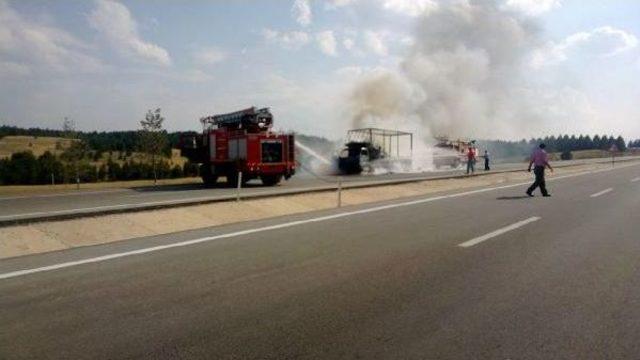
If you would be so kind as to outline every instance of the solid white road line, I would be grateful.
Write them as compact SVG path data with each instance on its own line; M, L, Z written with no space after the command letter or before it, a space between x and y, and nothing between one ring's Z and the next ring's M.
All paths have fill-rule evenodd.
M639 177L632 179L631 182L634 183L640 181L640 177Z
M604 190L591 195L590 196L591 198L595 198L610 192L613 191L613 188L608 188Z
M71 267L85 264L101 262L124 257L154 252L172 248L181 247L222 239L235 237L279 229L292 227L310 223L321 222L356 215L427 203L445 199L455 198L497 190L526 185L528 182L481 189L459 193L434 197L368 208L360 210L346 212L302 220L288 222L279 224L206 237L163 245L129 251L62 263L41 267L16 271L0 274L0 279L7 279L42 272Z
M502 228L492 232L476 238L470 240L462 243L457 246L461 247L468 248L490 239L501 235L510 231L512 231L524 226L530 223L537 221L542 218L536 216L527 219Z
M290 222L269 226L218 235L174 243L101 256L74 261L61 263L48 266L21 270L0 274L0 280L71 267L85 264L101 262L124 257L154 252L172 248L181 247L227 238L229 238L272 230L286 228L310 223L326 221L339 218L355 215L375 212L390 209L416 205L440 200L460 197L482 193L497 190L517 187L530 184L529 181L507 185L480 189L448 195L439 196L417 200L375 207L354 211ZM549 179L550 180L580 176L592 172L582 172ZM116 205L109 208L116 208L121 206ZM540 218L534 220L528 219L535 222Z

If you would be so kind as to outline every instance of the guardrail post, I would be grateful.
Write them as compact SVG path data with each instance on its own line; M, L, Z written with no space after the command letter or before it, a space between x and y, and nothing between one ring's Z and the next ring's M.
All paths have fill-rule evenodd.
M242 171L238 172L236 197L236 201L239 202L240 200L240 193L242 181Z
M341 197L342 189L342 177L338 177L337 197L337 207L340 208L341 206L342 201Z

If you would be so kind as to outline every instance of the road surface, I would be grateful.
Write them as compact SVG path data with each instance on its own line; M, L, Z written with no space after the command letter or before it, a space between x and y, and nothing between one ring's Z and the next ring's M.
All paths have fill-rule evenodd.
M491 359L635 359L640 353L640 222L640 165L635 164L611 170L571 175L548 182L553 198L524 197L525 184L510 184L297 215L0 261L0 359Z
M209 189L199 184L152 187L133 189L110 189L99 191L83 191L37 195L0 196L0 224L12 224L17 221L33 221L55 217L69 217L81 214L92 215L103 213L107 211L119 211L137 208L145 208L215 200L235 199L237 190L223 187ZM257 182L252 182L242 190L242 196L284 194L289 192L322 188L336 188L338 179L334 176L315 177L309 174L297 176L277 187L263 187ZM370 176L355 176L342 178L348 184L358 184L416 178L435 178L464 174L460 169L425 173L393 174ZM492 167L494 171L523 169L527 164L497 164ZM558 164L567 165L598 161L608 161L605 159L596 159L562 162ZM481 169L477 173L485 173Z

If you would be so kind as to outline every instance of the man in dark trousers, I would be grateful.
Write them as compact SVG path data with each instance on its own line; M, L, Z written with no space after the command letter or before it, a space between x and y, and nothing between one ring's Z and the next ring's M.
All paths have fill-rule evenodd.
M534 166L535 182L530 186L526 192L527 196L533 197L533 191L539 186L541 192L544 197L551 197L546 188L545 175L545 168L549 168L552 173L553 169L550 165L548 161L548 155L545 150L545 144L540 144L538 148L533 151L529 164L528 171L531 172L532 165Z
M484 169L485 171L489 171L490 169L490 160L488 150L485 150L484 155Z
M476 152L475 148L471 145L468 149L467 154L467 174L472 174L475 172Z

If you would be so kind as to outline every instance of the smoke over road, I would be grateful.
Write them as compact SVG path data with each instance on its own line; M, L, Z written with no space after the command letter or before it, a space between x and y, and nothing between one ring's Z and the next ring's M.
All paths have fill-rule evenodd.
M441 4L437 9L421 17L417 24L414 36L415 42L408 54L402 61L398 71L379 70L371 73L357 84L350 99L350 106L354 127L359 127L372 125L414 131L425 140L437 135L448 135L454 137L481 137L490 138L499 136L518 137L518 132L531 123L535 123L541 115L539 110L533 110L527 70L531 53L539 46L538 27L528 18L503 8L500 3L493 1L456 1Z

